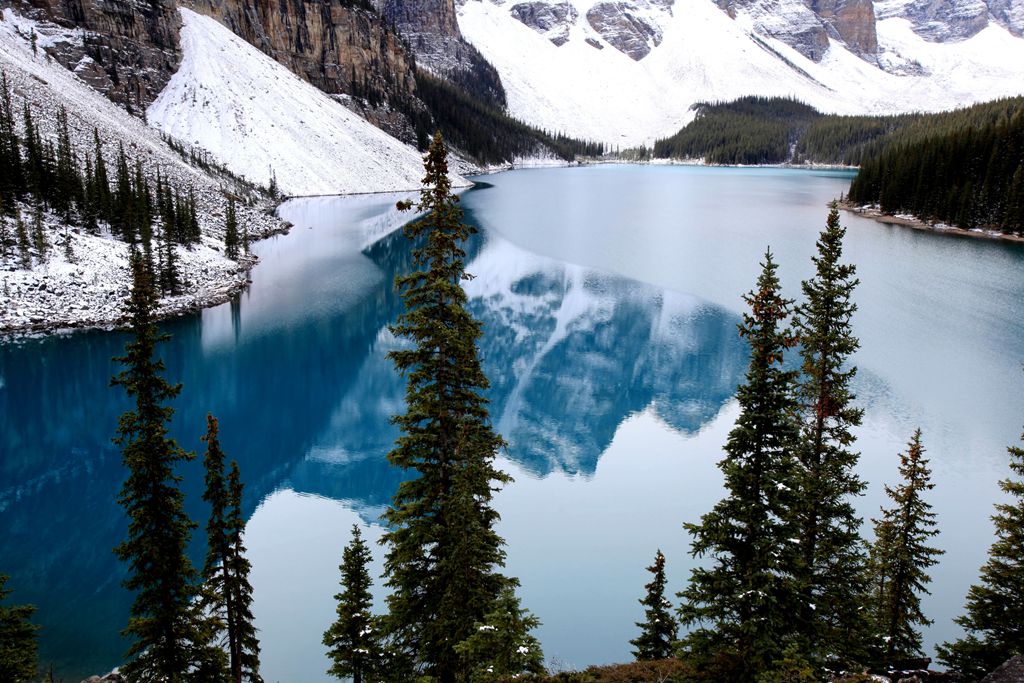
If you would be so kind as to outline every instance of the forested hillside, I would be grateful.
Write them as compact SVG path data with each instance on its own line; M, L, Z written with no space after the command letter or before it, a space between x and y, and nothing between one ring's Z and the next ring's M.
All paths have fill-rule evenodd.
M934 114L909 114L890 116L849 116L825 115L805 104L789 98L746 97L732 102L698 104L696 119L671 137L654 143L654 158L703 158L707 163L728 164L815 163L857 165L896 146L912 144L935 135L944 135L967 129L976 129L1008 120L1024 107L1024 97L1007 98L952 111Z
M1011 119L1005 116L977 127L965 125L950 132L939 132L913 142L890 145L877 155L866 158L851 186L849 199L858 203L877 203L886 213L909 212L926 219L942 221L966 228L982 227L1010 232L1024 232L1024 110L1018 109Z

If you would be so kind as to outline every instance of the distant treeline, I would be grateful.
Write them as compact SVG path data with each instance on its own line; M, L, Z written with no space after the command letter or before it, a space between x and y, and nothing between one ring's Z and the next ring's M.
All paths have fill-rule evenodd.
M792 147L813 120L822 115L810 106L789 98L773 97L746 97L732 102L698 103L693 106L697 113L693 121L673 136L655 142L653 155L657 158L704 158L709 164L767 164L784 163L790 158Z
M850 189L849 198L856 203L878 203L886 213L907 212L926 219L943 221L966 228L982 227L1010 232L1024 232L1024 109L1018 109L1011 117L1005 115L976 127L966 124L955 130L936 133L913 142L891 145L877 155L865 159Z
M416 121L418 137L425 137L427 130L423 127L433 125L440 130L449 144L484 164L508 163L521 156L533 156L542 151L541 146L545 146L563 160L572 161L578 156L600 156L604 150L604 144L577 140L564 135L538 130L508 115L480 97L476 97L460 87L420 69L416 75L418 95L432 114L433 120Z
M910 144L940 134L948 134L968 128L979 128L1012 118L1014 114L1024 108L1024 97L1002 99L948 112L933 114L911 114L884 116L843 116L822 114L810 106L789 98L773 97L746 97L732 102L695 104L696 119L671 137L655 142L653 155L657 158L703 158L709 163L734 164L797 163L818 163L856 165L896 146Z

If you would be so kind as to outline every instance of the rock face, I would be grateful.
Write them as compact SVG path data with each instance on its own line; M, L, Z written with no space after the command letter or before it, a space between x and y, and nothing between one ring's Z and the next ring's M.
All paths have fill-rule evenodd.
M395 26L398 32L411 48L419 64L435 74L442 75L479 99L501 109L505 106L505 93L498 73L483 57L478 50L464 39L459 28L454 0L374 0L386 23Z
M638 62L648 55L652 49L662 42L662 29L643 9L652 9L630 2L614 1L603 1L594 5L588 10L586 17L589 24L606 42Z
M570 28L577 21L578 13L575 7L568 2L563 2L552 4L536 0L531 2L525 2L514 5L510 10L512 15L521 22L548 38L555 46L560 46L568 41Z
M847 46L856 53L863 55L875 54L878 50L874 10L871 0L812 0L811 9L821 20L828 29L833 29Z
M855 54L869 58L878 52L874 7L871 0L717 0L717 5L733 18L742 13L751 17L759 33L780 40L816 63L823 58L829 46L829 38L845 43Z
M58 41L48 46L47 51L64 66L79 73L84 80L114 101L140 113L153 101L173 74L180 60L178 34L181 23L174 0L30 0L32 9L28 12L33 18L51 21L61 26L83 28L82 42ZM20 12L25 12L25 5L3 2L0 6L14 7Z
M1002 665L983 679L980 683L1018 683L1024 680L1024 655L1018 655L1003 663Z

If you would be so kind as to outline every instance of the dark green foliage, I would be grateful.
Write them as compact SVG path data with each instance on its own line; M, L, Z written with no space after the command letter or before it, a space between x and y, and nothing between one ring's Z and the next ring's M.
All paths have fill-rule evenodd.
M673 655L675 642L677 638L677 623L671 612L671 605L665 597L666 578L665 573L665 558L660 549L656 553L654 564L646 569L654 575L651 582L645 585L646 596L638 601L645 607L645 621L636 624L641 630L641 636L629 642L634 646L633 655L637 660L654 660L667 659Z
M225 255L232 260L237 260L239 257L239 244L240 240L239 236L235 206L235 201L233 196L229 196L226 211L224 244L225 242Z
M527 610L522 608L512 586L506 586L501 592L492 609L476 626L471 636L455 647L465 660L473 663L468 680L472 683L492 683L517 678L527 674L544 674L543 655L539 641L530 633L541 624L538 619Z
M413 272L395 278L407 308L392 329L396 335L411 340L416 346L389 353L398 370L407 377L406 412L393 418L403 433L388 456L393 465L409 472L410 478L401 483L384 517L389 526L382 541L388 548L384 569L389 588L387 634L408 657L415 669L444 683L465 680L475 663L455 649L493 609L500 592L514 581L497 572L504 562L503 542L494 529L499 514L489 505L495 488L511 479L493 466L495 458L504 441L491 429L484 392L489 384L481 369L476 345L481 333L480 323L469 314L461 281L465 279L463 243L475 229L461 222L462 213L451 190L445 146L438 132L425 159L426 173L418 207L425 217L404 227L407 237L418 245L413 252Z
M699 523L685 525L692 537L691 554L709 560L692 571L689 586L681 593L680 622L694 628L681 640L685 656L707 672L711 680L753 681L781 658L790 638L797 594L794 569L798 550L791 541L798 534L793 519L795 464L793 454L799 435L794 394L796 372L782 368L784 352L796 343L785 323L793 303L781 296L776 264L768 251L755 289L744 297L751 309L744 317L739 332L750 342L751 356L745 382L737 388L740 415L726 442L724 459L718 464L724 474L726 495Z
M989 561L981 568L980 582L971 587L967 597L966 614L956 619L957 623L967 631L966 636L956 641L938 646L939 659L952 669L979 678L1013 656L1024 654L1024 575L1022 552L1024 546L1024 447L1009 447L1010 467L1018 478L1008 478L1000 482L1000 487L1011 501L995 505L997 513L992 517L996 527L996 539L989 551Z
M154 357L156 345L167 338L158 332L154 317L156 298L150 275L137 251L133 253L131 264L133 283L127 307L133 336L126 346L125 356L116 358L125 368L112 379L112 385L123 387L136 406L121 416L115 441L122 449L127 476L118 499L129 519L128 538L114 549L119 558L128 564L128 576L123 585L136 595L124 635L132 639L123 672L131 681L209 681L223 675L217 649L210 646L210 630L197 602L196 573L185 552L194 524L186 517L175 464L193 458L167 436L167 425L174 412L166 403L178 395L181 385L170 385L162 376L164 363Z
M33 219L32 243L40 262L45 262L50 246L47 240L44 229L42 207L38 205L35 208Z
M938 533L931 507L922 497L925 492L934 488L918 428L908 444L907 452L900 454L900 474L903 481L895 488L886 486L885 491L894 504L892 508L882 510L882 518L873 520L876 536L871 555L872 600L876 632L882 637L880 645L885 663L922 655L921 633L915 627L931 625L921 609L920 594L929 592L926 587L931 580L927 569L937 563L937 557L945 552L926 545Z
M357 525L353 525L351 542L344 549L340 567L342 591L334 596L337 603L337 618L324 634L322 643L328 647L328 657L333 661L328 673L336 678L351 678L354 683L361 683L379 680L383 667L383 656L378 618L372 614L371 580L368 569L372 557Z
M692 108L697 111L696 118L672 137L655 142L653 155L658 158L703 158L710 164L771 164L789 161L791 149L810 122L821 115L810 106L789 98L750 96L726 103L696 103Z
M801 283L804 300L798 307L794 325L800 342L802 372L798 392L802 431L796 453L801 466L798 480L799 500L795 510L800 532L801 572L801 603L796 614L806 656L820 665L829 660L856 661L863 657L863 644L868 627L862 608L865 591L864 570L866 559L860 538L861 520L857 517L851 500L862 493L865 486L854 471L860 455L851 448L854 441L852 430L861 423L863 410L853 405L854 397L850 387L857 370L847 363L860 344L852 331L851 321L856 309L851 296L858 283L853 265L842 263L842 243L845 233L834 205L817 242L814 277Z
M1021 160L1024 155L1024 108L1018 108L1012 116L1003 116L977 127L963 127L950 132L938 132L916 141L888 148L878 155L865 160L858 175L850 186L849 200L858 203L878 203L886 213L909 212L928 220L940 220L966 228L980 227L1011 232L1024 232L1021 209L1024 204L1024 173Z
M451 144L485 164L509 163L519 156L529 156L542 152L545 146L560 158L570 161L578 155L599 157L604 149L601 143L579 141L560 134L553 134L535 129L509 116L491 104L471 96L457 86L421 70L416 75L418 94L430 111L436 124ZM420 121L420 127L429 126L430 121Z
M252 589L248 579L250 564L245 556L241 538L245 526L241 513L241 500L242 488L237 463L232 461L230 474L224 478L224 455L218 439L218 421L211 415L207 415L207 432L203 439L207 446L204 458L206 488L202 498L210 504L211 514L206 528L208 549L202 574L204 582L203 609L213 618L218 637L228 654L228 669L232 683L263 683L259 673L259 645L251 611Z
M38 628L29 621L36 608L30 605L7 605L3 604L11 590L4 587L9 577L0 574L0 680L11 683L27 683L37 679L37 657L36 634Z

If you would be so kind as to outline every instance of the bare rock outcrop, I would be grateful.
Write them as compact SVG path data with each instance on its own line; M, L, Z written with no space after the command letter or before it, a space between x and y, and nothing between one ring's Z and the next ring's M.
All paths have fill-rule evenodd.
M510 13L518 20L546 37L557 46L565 44L569 39L569 31L578 18L578 12L570 2L549 3L535 0L530 2L523 2L512 6Z
M652 49L660 44L662 39L662 29L646 12L642 12L638 6L630 2L618 1L603 1L593 5L586 15L588 23L605 41L634 60L639 61L648 55Z

